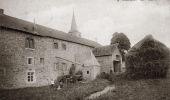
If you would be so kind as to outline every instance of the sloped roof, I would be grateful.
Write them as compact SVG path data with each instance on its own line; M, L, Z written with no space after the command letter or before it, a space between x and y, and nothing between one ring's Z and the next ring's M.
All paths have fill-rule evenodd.
M108 56L112 55L112 54L117 48L118 44L111 44L113 45L109 45L95 48L93 51L94 55L97 56Z
M149 41L154 41L154 45L157 46L159 46L160 49L160 47L164 47L164 48L169 50L169 48L167 47L159 41L155 39L154 39L152 35L148 35L146 36L141 40L137 43L130 49L129 50L127 54L128 55L132 55L138 52L138 50L140 50L144 44L145 43L147 43Z
M75 57L75 61L79 63L84 64L86 66L91 66L95 65L96 66L100 66L100 65L94 55L91 49L87 50L81 50L81 52L76 52ZM82 57L82 55L83 55L83 56Z
M87 52L88 54L84 56L87 56L86 59L83 60L83 64L86 66L100 66L100 65L92 52L93 51L89 51ZM89 55L91 56L88 56Z
M86 39L78 37L72 36L64 32L60 31L45 27L45 26L40 25L36 24L36 25L33 23L26 21L16 18L3 14L0 14L0 26L3 27L11 29L25 32L30 34L37 35L45 37L49 37L62 40L66 41L80 44L92 47L100 47L101 45L99 43Z

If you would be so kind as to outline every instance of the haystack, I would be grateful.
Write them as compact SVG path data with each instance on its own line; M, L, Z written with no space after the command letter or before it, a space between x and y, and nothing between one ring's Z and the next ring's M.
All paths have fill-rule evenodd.
M167 47L162 43L157 40L155 40L150 34L140 41L130 49L126 55L126 61L127 75L131 77L132 78L157 78L166 77L168 72L168 70L170 63L170 51L168 47Z

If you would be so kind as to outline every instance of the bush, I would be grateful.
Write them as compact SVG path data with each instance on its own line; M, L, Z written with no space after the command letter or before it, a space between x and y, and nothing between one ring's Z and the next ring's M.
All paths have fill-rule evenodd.
M75 72L77 73L73 76L76 76L76 80L78 81L82 81L83 79L83 72L81 71L77 71L79 72Z
M55 80L54 84L55 82L55 85L59 85L60 81L61 82L65 83L67 78L71 76L67 75L62 75L64 76L60 76Z
M163 78L167 76L169 66L170 54L169 48L168 48L163 44L156 40L151 37L145 37L145 38L133 47L131 49L126 56L126 67L127 75L128 77L137 79L140 78Z
M115 81L126 80L127 78L125 73L115 74L110 73L112 74L110 74L103 72L96 77L99 79L105 79L111 82L112 83L117 82Z
M83 78L82 74L83 76L82 71L78 71L75 75L66 75L60 76L56 79L58 80L55 80L55 85L58 85L60 82L65 83L74 83L78 81L82 81L83 79Z
M83 72L79 70L80 71L76 72L76 75L83 75Z
M111 75L113 74L109 74L107 73L104 72L100 73L97 77L97 78L102 79L112 80L111 79Z

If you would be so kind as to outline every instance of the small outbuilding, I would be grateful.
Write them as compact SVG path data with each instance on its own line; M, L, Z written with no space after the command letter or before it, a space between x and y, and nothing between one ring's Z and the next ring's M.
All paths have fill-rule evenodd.
M94 49L93 52L96 58L101 66L101 72L110 73L119 73L124 72L125 66L123 66L121 53L120 53L118 48L118 44L111 44L113 45L109 45L100 47Z
M100 74L100 65L92 52L93 51L88 51L90 52L86 52L85 57L86 55L86 59L83 60L82 70L83 74L83 78L87 80L94 80L97 76L98 75Z
M127 73L130 77L137 78L155 78L166 77L168 71L170 59L170 53L169 48L164 45L164 44L159 41L154 39L152 36L153 35L147 35L147 36L136 44L130 49L126 55L126 69Z

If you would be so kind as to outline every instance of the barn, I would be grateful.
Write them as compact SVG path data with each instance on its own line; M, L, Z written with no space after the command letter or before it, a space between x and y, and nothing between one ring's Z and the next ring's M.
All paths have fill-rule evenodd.
M101 66L101 72L110 73L116 73L114 74L124 72L125 68L125 66L123 66L122 59L122 57L120 53L118 48L118 44L113 44L111 45L103 46L95 48L93 51L94 54L96 58Z

